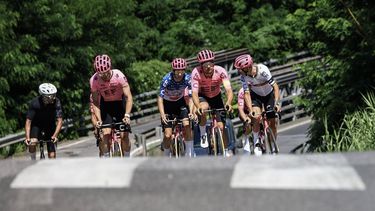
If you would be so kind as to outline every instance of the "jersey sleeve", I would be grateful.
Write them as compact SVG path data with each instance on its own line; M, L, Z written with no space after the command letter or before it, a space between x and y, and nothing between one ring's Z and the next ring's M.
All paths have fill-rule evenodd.
M237 101L238 105L238 109L239 108L243 109L245 104L244 97L244 93L242 88L238 93Z
M165 90L168 85L168 75L164 76L160 84L159 96L162 98L166 97L165 96Z
M242 87L244 91L249 91L249 87L245 79L245 76L241 75L240 78L240 82L241 80Z
M199 92L199 88L200 76L198 71L195 67L194 69L191 76L191 82L192 92L198 93Z
M90 89L92 93L96 92L97 91L97 87L96 84L98 79L95 73L90 79Z
M61 118L63 117L63 113L61 103L59 99L57 97L56 99L56 118Z
M230 90L231 89L231 85L228 75L227 71L223 68L219 68L221 69L220 77L223 83L224 87L226 90Z
M260 64L259 67L261 69L261 73L260 73L266 80L270 85L273 85L275 82L274 78L272 76L268 67L262 64Z
M128 81L125 75L119 70L117 70L116 73L116 75L117 73L119 77L117 79L119 83L120 83L122 87L125 87L129 85L128 82Z

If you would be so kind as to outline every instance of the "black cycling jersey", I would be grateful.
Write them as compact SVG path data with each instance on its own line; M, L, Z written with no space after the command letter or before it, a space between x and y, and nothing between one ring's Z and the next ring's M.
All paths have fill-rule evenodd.
M42 100L42 96L39 96L35 98L30 102L29 107L26 118L32 120L31 125L31 127L36 126L40 128L48 128L55 127L56 125L56 119L58 118L62 118L63 116L62 107L59 99L57 98L56 98L54 103L45 105Z

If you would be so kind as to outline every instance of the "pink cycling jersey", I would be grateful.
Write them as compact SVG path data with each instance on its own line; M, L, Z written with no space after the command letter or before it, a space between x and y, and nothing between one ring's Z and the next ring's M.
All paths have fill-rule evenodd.
M99 77L97 73L96 73L91 77L90 82L91 92L93 93L99 91L101 96L102 96L104 101L118 101L122 100L123 92L123 87L128 86L128 82L126 77L125 76L120 70L114 69L112 71L112 76L110 80L108 81L104 81Z
M197 67L193 69L191 78L192 90L193 92L198 93L201 95L211 98L216 96L221 93L221 85L224 81L228 81L229 89L230 85L228 75L225 69L219 66L215 65L214 68L214 72L212 78L206 78L203 72L203 71L202 67Z

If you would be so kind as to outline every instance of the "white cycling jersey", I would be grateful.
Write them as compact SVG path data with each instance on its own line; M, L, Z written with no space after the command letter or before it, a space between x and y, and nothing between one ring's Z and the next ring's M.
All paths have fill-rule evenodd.
M241 75L241 80L242 86L245 91L247 90L252 91L258 95L261 96L266 96L272 92L273 90L273 86L272 86L275 82L267 66L266 66L262 64L259 64L255 66L257 69L257 73L255 77Z

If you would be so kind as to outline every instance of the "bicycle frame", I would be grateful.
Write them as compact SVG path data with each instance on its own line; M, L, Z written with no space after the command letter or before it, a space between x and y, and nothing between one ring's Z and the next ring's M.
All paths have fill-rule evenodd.
M211 141L209 143L210 147L209 148L209 154L212 154L211 150L213 150L213 154L216 156L218 155L218 148L219 148L218 144L218 140L216 140L215 130L218 131L218 136L220 140L221 148L222 155L225 156L224 151L225 151L223 135L224 129L222 132L218 125L218 123L216 117L216 112L220 112L227 111L224 109L210 109L203 112L208 113L209 117L211 120L210 127L211 125L209 137L211 137Z
M188 120L186 119L188 118L180 119L175 118L171 120L167 120L167 122L171 122L172 124L172 128L173 144L171 145L171 149L175 157L176 158L181 157L184 153L185 149L184 144L184 133L185 133L182 121Z
M260 126L259 137L261 141L262 148L262 152L264 153L277 154L279 151L278 145L277 145L275 136L272 130L269 125L269 121L267 118L266 111L264 111L259 115L260 121ZM276 117L274 118L277 118L278 114L276 112Z
M118 147L118 151L120 152L120 157L124 157L122 148L121 141L120 133L125 131L126 129L126 124L123 122L116 122L118 123L112 122L114 123L106 124L101 126L100 129L107 128L111 128L111 139L109 145L110 145L109 148L110 157L115 157L116 149L116 143ZM118 130L116 126L120 126Z

